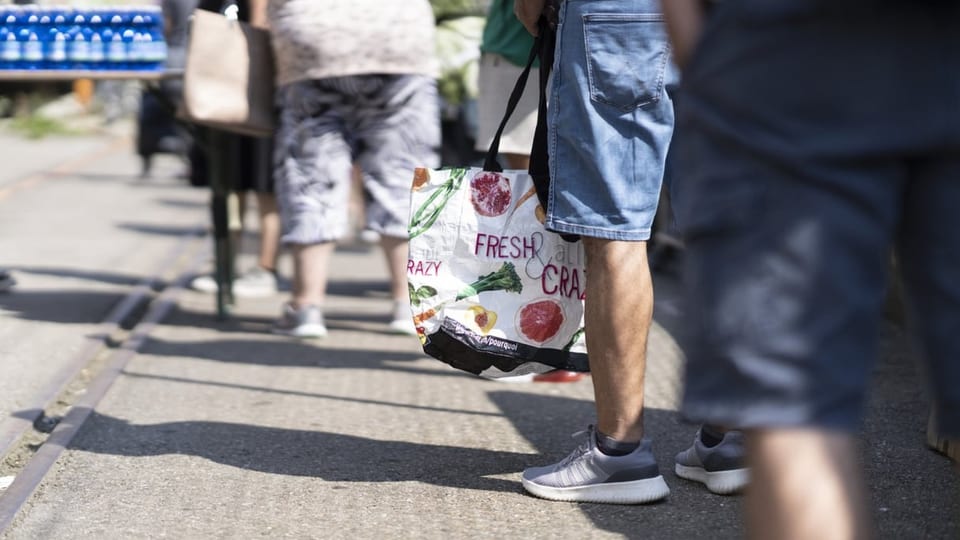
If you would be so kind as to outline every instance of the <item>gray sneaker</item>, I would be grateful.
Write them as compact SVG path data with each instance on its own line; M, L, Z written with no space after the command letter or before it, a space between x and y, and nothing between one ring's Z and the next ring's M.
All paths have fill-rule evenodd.
M717 445L710 447L705 446L701 438L701 430L698 430L692 446L676 456L675 472L677 476L704 484L709 491L718 494L732 494L740 491L749 483L749 471L745 464L745 451L743 435L741 431L728 431Z
M275 323L272 329L272 333L287 335L300 338L317 338L326 336L327 332L322 313L318 306L311 305L296 309L288 303L283 306L282 315Z
M586 440L561 462L552 465L526 469L522 475L522 486L531 494L548 500L621 504L639 504L657 501L669 496L669 489L660 473L653 453L651 439L644 439L635 451L625 456L607 456L597 448L595 428L590 425L586 432Z

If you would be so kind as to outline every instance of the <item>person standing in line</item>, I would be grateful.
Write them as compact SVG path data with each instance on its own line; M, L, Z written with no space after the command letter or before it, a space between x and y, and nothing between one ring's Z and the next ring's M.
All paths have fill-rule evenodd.
M280 221L274 189L272 154L273 139L263 138L226 134L225 136L234 138L232 146L236 148L238 163L236 169L238 175L235 187L241 198L240 211L241 219L245 214L247 194L255 196L259 229L257 265L244 271L233 281L232 292L239 298L257 298L275 295L279 289L277 266L281 248L280 239ZM191 154L191 182L198 185L206 185L208 170L206 155L199 144L194 144ZM250 0L242 0L237 3L239 19L262 28L267 27L264 15L256 10ZM195 290L210 293L216 292L218 286L213 276L203 275L191 280L190 287ZM223 0L200 0L196 8L211 11L220 11L224 4ZM199 130L200 138L212 127ZM237 246L242 238L242 232L235 240Z
M661 475L643 426L644 375L648 332L652 320L653 290L646 250L658 202L668 147L673 133L674 113L670 89L678 82L658 0L565 0L559 4L555 61L549 111L550 168L551 180L546 226L553 231L581 235L586 254L585 324L598 424L587 429L587 440L560 463L524 470L522 486L536 496L554 500L628 504L653 502L665 498L670 490ZM732 493L745 486L748 475L742 463L742 434L704 425L698 432L693 446L678 455L675 471L683 477L702 482L714 493ZM515 13L530 33L537 34L540 17L554 9L543 0L515 0Z
M897 248L913 328L920 344L941 435L960 440L960 261L960 70L960 5L948 1L750 0L717 3L707 19L696 0L673 0L667 10L678 59L684 67L679 128L684 135L676 148L682 181L677 190L677 215L687 246L685 276L693 330L685 344L688 360L683 410L690 419L740 425L745 427L749 462L754 475L745 505L747 532L751 538L841 539L874 537L857 435L862 426L867 380L879 351L881 321L891 246Z
M439 166L440 131L436 74L433 13L427 0L408 0L403 2L311 0L251 0L256 9L264 13L270 27L277 68L277 103L280 113L275 150L275 177L284 243L292 246L294 261L293 293L273 331L297 337L321 337L327 334L323 313L327 282L327 271L337 240L349 233L348 201L354 160L362 171L365 196L367 229L377 233L387 260L393 306L390 331L415 335L409 304L406 274L410 185L414 168Z

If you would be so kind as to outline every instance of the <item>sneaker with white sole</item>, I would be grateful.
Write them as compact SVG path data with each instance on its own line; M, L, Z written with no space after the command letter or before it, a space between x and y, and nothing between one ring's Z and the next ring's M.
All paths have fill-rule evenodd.
M256 267L243 273L234 280L232 289L235 296L239 298L261 298L271 296L278 292L278 281L275 273L260 267ZM190 288L197 291L208 293L216 293L218 288L215 278L211 275L203 275L195 278L191 281Z
M729 431L725 433L722 440L714 446L706 446L702 439L702 429L697 431L693 445L676 456L675 472L677 476L704 484L709 491L718 494L731 494L739 492L749 483L749 470L745 464L745 451L743 435L741 431Z
M417 336L416 328L413 322L413 317L409 303L405 301L394 301L393 318L389 325L390 333Z
M534 495L548 500L620 504L638 504L655 502L667 497L670 491L661 474L652 451L651 439L643 439L639 447L631 453L623 456L610 456L602 453L597 446L595 428L591 426L586 431L587 439L562 461L553 465L526 469L522 475L522 484L525 490Z
M287 303L283 307L282 315L275 323L272 329L272 333L287 335L300 338L318 338L326 336L328 332L324 322L322 313L318 306L312 305L305 306L299 309L294 308L291 304Z

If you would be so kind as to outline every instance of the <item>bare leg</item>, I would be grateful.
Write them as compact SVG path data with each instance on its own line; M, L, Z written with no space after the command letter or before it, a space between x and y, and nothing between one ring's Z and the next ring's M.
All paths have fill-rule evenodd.
M386 258L390 276L391 290L391 294L394 302L401 302L405 304L409 302L406 272L406 268L408 257L408 240L404 238L381 236L381 246L384 252Z
M314 244L293 244L294 267L292 304L298 308L310 305L323 306L328 276L328 265L336 244L332 242Z
M528 170L530 161L529 155L519 154L513 154L505 153L503 155L508 169L513 169Z
M759 539L807 540L864 539L872 537L872 531L867 518L865 506L866 497L861 465L858 461L858 447L852 435L817 430L772 429L747 432L747 452L752 477L746 500L746 514L749 537Z
M586 270L587 278L585 309L586 332L597 413L597 427L600 432L621 441L637 441L643 437L642 415L647 337L652 318L653 302L653 288L646 255L646 242L625 242L583 237L587 258Z
M256 193L260 226L259 266L267 270L276 271L280 248L280 238L281 232L280 219L276 199L274 193Z

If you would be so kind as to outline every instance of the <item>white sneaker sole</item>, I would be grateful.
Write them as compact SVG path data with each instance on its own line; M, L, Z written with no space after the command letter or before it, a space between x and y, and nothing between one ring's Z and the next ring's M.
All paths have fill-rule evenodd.
M699 482L705 485L712 493L724 495L737 493L744 489L749 482L749 469L745 468L726 471L709 472L702 468L698 467L690 467L679 464L675 464L675 472L677 476L689 480Z
M539 485L522 477L522 486L531 494L544 499L569 502L582 502L616 504L642 504L655 502L664 499L669 495L670 491L662 476L653 478L635 481L562 488Z
M250 299L255 298L264 298L273 296L278 293L277 289L259 288L250 288L236 287L233 288L233 295L239 298L246 298Z
M292 329L282 329L272 328L271 332L275 334L308 339L326 337L328 332L326 327L321 325L302 325Z
M388 326L391 333L393 334L402 335L417 336L417 331L411 319L399 319L390 322Z

